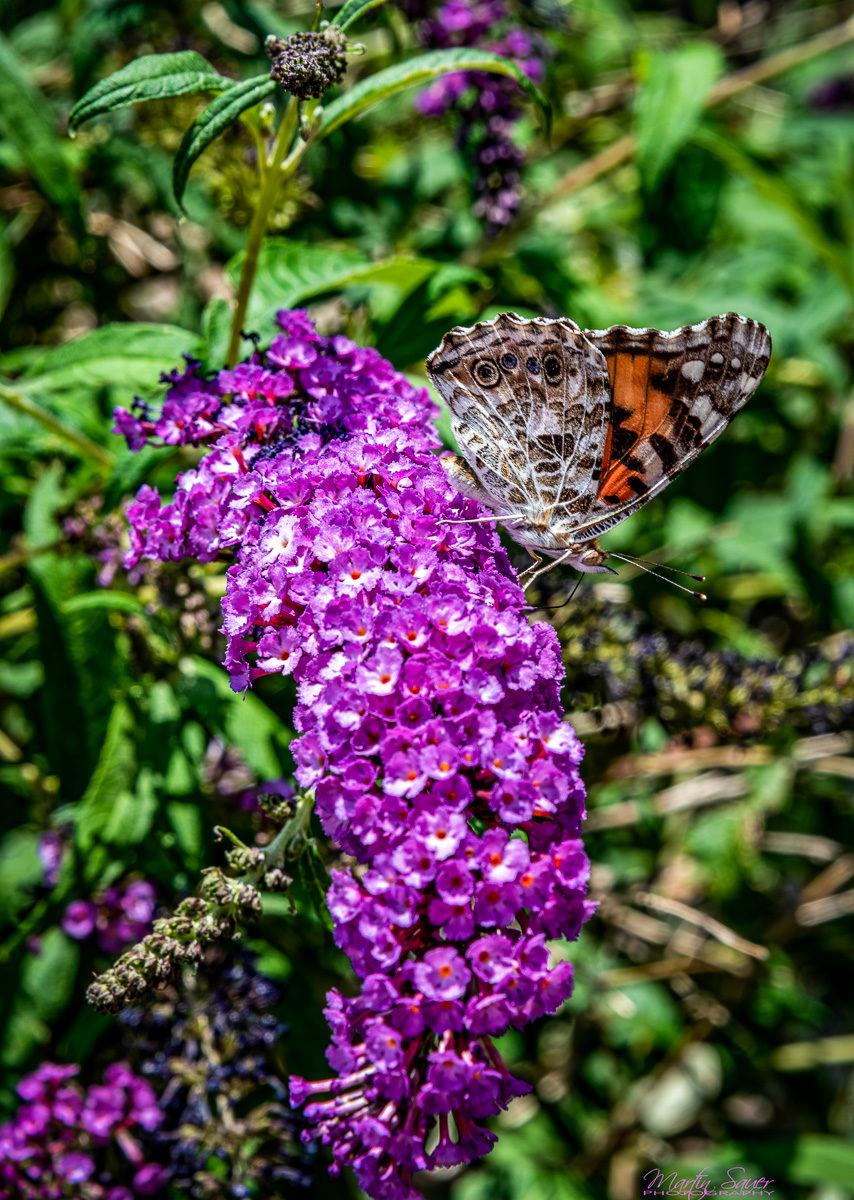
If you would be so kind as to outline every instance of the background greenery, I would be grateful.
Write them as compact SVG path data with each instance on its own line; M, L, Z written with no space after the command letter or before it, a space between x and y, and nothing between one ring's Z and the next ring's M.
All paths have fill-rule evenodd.
M565 701L588 745L589 845L600 910L571 951L579 986L566 1012L506 1041L505 1052L535 1088L496 1123L502 1137L489 1160L429 1184L428 1195L483 1200L631 1199L650 1163L690 1173L738 1165L775 1180L775 1195L835 1200L854 1194L854 1036L851 1032L852 710L854 383L854 33L850 4L525 0L517 14L552 46L546 88L556 116L550 137L531 107L516 131L527 152L524 208L509 229L488 238L472 212L470 166L455 137L455 118L426 120L405 91L329 137L309 155L281 198L263 255L246 325L268 332L274 308L310 304L324 331L347 331L416 376L446 328L501 311L569 316L587 328L617 322L670 328L733 308L768 324L776 347L765 383L716 448L651 505L608 536L605 543L708 575L705 606L646 576L584 585L572 606L555 610L569 670ZM110 539L91 530L144 481L173 478L177 459L168 449L130 456L110 430L112 406L157 393L158 376L190 352L221 363L239 254L256 197L253 138L236 124L194 166L180 222L172 193L171 157L202 103L193 95L122 110L65 138L68 109L95 81L143 53L194 49L235 79L264 72L263 36L306 27L301 7L255 0L160 5L97 0L0 4L0 305L4 306L0 398L0 777L6 798L0 816L1 1111L13 1112L15 1080L44 1057L83 1061L89 1073L123 1053L116 1024L87 1010L82 992L104 957L57 927L67 902L139 874L155 881L164 904L193 889L201 866L220 858L209 831L217 821L249 826L210 766L214 740L257 781L289 773L288 685L264 680L244 702L230 693L215 629L222 568L154 569L131 584L120 570L106 588L97 586L95 558ZM288 1068L309 1074L322 1070L321 994L346 971L319 917L272 900L252 938L262 969L285 984ZM351 69L365 77L414 47L413 27L392 3L354 32L368 48ZM35 848L46 828L69 828L73 849L56 887L46 887ZM350 1195L350 1180L328 1181L318 1172L317 1194ZM547 575L543 605L564 600L563 581Z

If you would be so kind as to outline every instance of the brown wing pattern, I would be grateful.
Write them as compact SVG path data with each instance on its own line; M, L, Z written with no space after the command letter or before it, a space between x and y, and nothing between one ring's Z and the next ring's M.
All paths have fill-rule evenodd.
M570 320L525 319L506 313L489 322L452 330L426 362L429 375L451 410L453 431L490 506L505 513L521 510L541 519L581 519L594 499L607 430L610 395L605 359ZM450 476L466 494L475 495L474 482L454 460L445 459Z
M605 444L597 497L577 532L583 531L585 539L594 538L628 516L680 474L724 429L757 388L770 359L771 339L764 325L731 313L668 333L652 329L635 330L620 325L604 331L587 331L584 336L605 355L612 393L611 428Z

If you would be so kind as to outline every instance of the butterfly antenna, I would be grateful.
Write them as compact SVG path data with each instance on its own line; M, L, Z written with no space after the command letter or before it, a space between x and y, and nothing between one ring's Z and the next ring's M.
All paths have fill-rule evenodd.
M568 605L573 599L584 577L584 572L579 572L578 578L572 590L566 600L557 605L549 606L537 606L537 611L550 612L559 611Z
M437 523L449 525L454 524L469 524L482 523L492 521L500 521L506 524L523 519L519 516L509 515L505 516L497 515L492 515L475 518L463 519L447 519L441 520Z
M704 601L708 598L706 594L693 590L658 572L643 564L642 560L638 560L630 558L624 555L609 551L609 555L620 560L625 561L631 565L635 565L645 572L675 587L700 600Z
M653 560L649 560L635 556L623 555L622 557L627 561L646 567L655 567L660 570L673 572L699 582L705 582L706 578L705 576L693 574L667 564L657 562Z

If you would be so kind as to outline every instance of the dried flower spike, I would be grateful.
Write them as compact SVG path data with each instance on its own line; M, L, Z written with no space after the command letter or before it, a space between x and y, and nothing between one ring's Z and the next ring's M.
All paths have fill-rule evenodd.
M298 32L284 39L270 35L265 42L265 49L272 62L271 77L282 86L285 91L301 100L321 97L330 87L340 82L346 69L345 49L348 41L343 31L335 25L328 25L319 32Z

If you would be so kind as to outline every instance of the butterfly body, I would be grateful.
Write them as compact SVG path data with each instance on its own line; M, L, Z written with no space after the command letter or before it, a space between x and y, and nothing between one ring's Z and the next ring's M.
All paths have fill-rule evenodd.
M509 313L471 327L451 330L426 362L429 375L451 411L451 424L463 457L448 455L441 460L449 478L462 493L479 501L506 524L509 534L537 557L559 558L585 572L611 572L597 538L651 499L717 437L758 386L770 357L771 339L763 325L731 313L671 332L616 326L602 331L583 331L569 319L524 318Z

